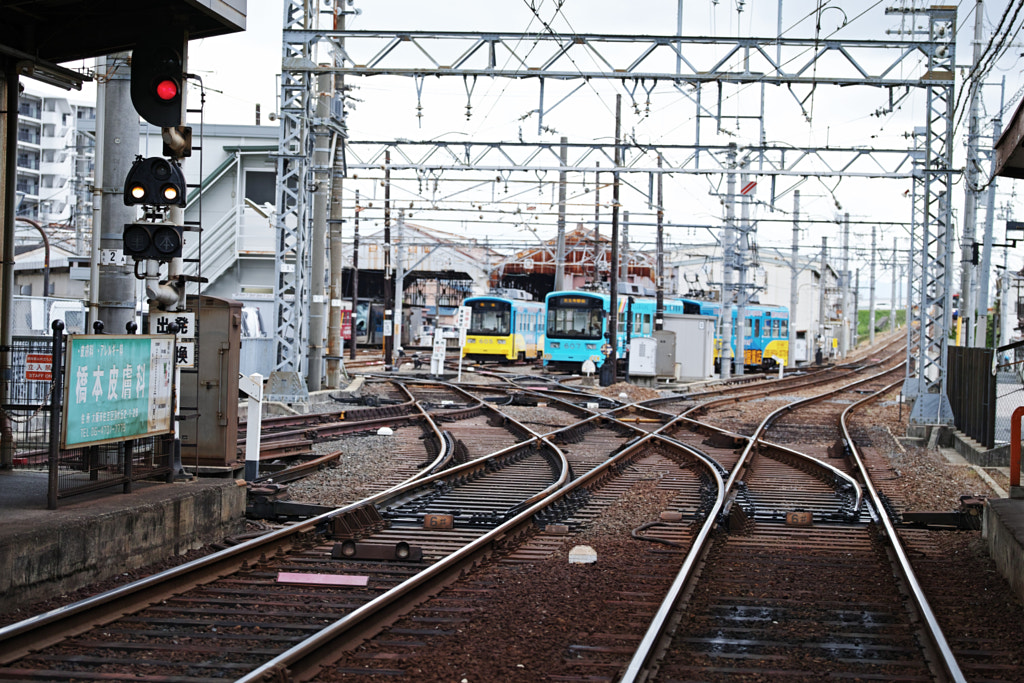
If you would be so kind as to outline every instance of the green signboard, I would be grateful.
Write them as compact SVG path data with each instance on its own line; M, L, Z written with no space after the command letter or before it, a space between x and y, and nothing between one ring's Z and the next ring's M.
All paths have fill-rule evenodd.
M62 444L65 448L119 441L169 433L173 430L174 384L174 335L68 335L62 428Z

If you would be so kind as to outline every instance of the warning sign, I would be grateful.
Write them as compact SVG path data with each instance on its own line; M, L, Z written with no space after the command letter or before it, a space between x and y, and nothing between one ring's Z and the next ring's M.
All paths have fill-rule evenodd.
M746 184L743 187L740 191L742 195L746 195L753 191L756 186L756 181L751 181Z
M52 381L52 356L49 354L26 354L25 377L26 380L40 381Z

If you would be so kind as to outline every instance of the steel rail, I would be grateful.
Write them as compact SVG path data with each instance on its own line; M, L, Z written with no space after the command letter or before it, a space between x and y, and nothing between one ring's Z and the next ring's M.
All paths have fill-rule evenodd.
M57 642L69 631L78 632L178 592L186 586L211 580L225 573L237 570L244 563L259 557L270 546L283 543L328 521L333 517L389 497L400 491L417 486L425 477L423 471L386 490L364 499L200 558L119 587L0 628L0 643L3 647L0 664L5 664L22 656L31 650ZM428 471L449 457L446 441L434 422L428 416L427 420L439 442L439 452ZM461 470L461 466L429 477L431 481Z
M324 659L329 659L332 651L336 652L337 642L362 621L378 618L385 607L393 609L398 600L420 589L426 590L443 584L451 571L464 568L480 560L491 546L533 525L533 517L552 503L578 489L598 481L621 463L637 454L655 437L653 433L645 436L586 473L570 482L563 480L557 488L541 498L534 497L535 502L512 518L433 565L330 625L308 639L279 655L269 662L238 679L235 683L254 683L258 681L277 680L286 675L292 680L304 680L315 675ZM719 501L721 498L721 480L712 464L691 449L684 448L689 455L695 455L712 473L719 485ZM568 476L566 455L546 437L539 439L559 454L566 466L562 477ZM604 419L599 415L594 415L583 422ZM579 423L564 428L578 427ZM671 447L677 445L666 440Z
M815 402L894 371L890 369L883 372L816 396L802 399L782 407L766 416L751 436L735 435L748 442L724 485L721 513L725 513L735 498L736 483L749 464L755 449L759 443L782 450L834 475L840 475L840 479L853 485L857 493L858 504L862 500L860 484L856 480L819 459L766 442L761 441L760 437L776 418L788 412L795 406ZM672 589L667 593L626 669L619 683L634 683L641 679L655 653L655 647L663 636L670 617L684 588L691 579L691 574L696 566L696 560L685 565L686 573L681 569L673 583ZM718 427L689 418L683 413L659 430L664 431L670 427L684 422L690 422L726 433ZM707 550L707 537L700 537L700 546L696 540L686 558L700 558Z
M947 674L951 680L960 683L966 683L967 679L963 674L913 569L905 549L880 497L871 480L870 475L850 434L847 418L857 408L880 397L903 383L902 378L877 392L850 405L841 413L840 424L844 440L850 451L850 455L864 479L864 485L872 504L875 508L898 560L898 564L904 581L925 624Z

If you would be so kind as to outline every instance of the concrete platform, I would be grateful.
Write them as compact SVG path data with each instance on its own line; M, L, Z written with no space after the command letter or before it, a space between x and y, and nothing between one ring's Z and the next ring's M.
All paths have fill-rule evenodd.
M983 520L983 536L987 542L989 554L1018 597L1024 601L1024 499L1014 498L988 499L985 509Z
M948 442L948 447L939 448L950 462L972 467L1000 497L987 499L983 515L982 537L986 540L988 553L1019 599L1024 600L1024 498L1011 497L1014 492L1005 490L989 477L983 468L998 468L1009 477L1009 444L989 450L955 429L939 438L941 442Z
M119 486L63 500L58 510L47 510L47 473L19 470L0 470L0 610L4 611L72 591L86 585L225 538L243 531L247 488L233 479L198 479L182 483L133 482L133 493L123 494Z

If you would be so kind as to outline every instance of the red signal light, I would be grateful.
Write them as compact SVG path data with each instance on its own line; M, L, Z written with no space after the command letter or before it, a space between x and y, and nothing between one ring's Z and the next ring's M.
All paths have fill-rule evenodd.
M164 101L169 101L175 98L178 94L178 87L175 81L168 79L159 81L156 87L156 93L159 98Z

